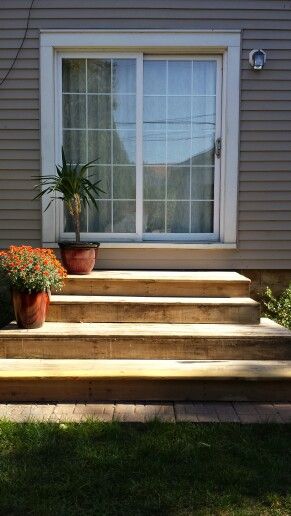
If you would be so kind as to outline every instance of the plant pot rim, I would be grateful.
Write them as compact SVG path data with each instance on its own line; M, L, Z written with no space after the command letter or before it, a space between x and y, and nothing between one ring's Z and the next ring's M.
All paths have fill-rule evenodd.
M75 248L84 249L97 248L101 245L100 244L99 242L82 242L78 243L74 242L58 242L59 247L62 248Z
M36 290L20 289L16 287L11 286L11 290L12 292L16 292L26 294L36 294L45 293L49 294L50 293L50 289L46 290Z

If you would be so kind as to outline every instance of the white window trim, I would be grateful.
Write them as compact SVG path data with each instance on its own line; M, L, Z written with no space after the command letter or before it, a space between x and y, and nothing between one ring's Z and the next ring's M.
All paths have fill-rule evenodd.
M219 245L229 248L229 244L235 248L237 237L237 202L238 180L239 136L240 66L240 31L187 31L141 30L126 31L122 30L87 30L83 31L75 30L45 30L40 33L40 85L41 107L41 167L43 175L53 174L55 170L57 144L55 136L56 118L55 110L56 66L56 56L60 51L109 52L143 52L153 54L208 54L223 55L222 123L223 148L221 160L221 175L220 224ZM43 195L42 204L42 243L46 246L55 246L60 236L59 210L54 203L45 211L48 204L48 198ZM209 248L209 243L192 242L184 245L195 246ZM159 242L151 245L159 246Z

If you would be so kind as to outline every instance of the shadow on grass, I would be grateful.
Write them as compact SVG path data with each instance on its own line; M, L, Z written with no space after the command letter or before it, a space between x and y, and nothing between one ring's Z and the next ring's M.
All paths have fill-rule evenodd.
M33 423L17 424L2 422L0 428L0 514L63 515L176 515L286 515L291 513L291 459L290 454L291 428L287 425L251 425L245 426L226 424L215 425L169 424L155 422L147 424L94 423L70 424L65 425Z
M10 292L9 288L4 285L0 285L0 328L1 328L13 320L13 309L11 303L11 299Z

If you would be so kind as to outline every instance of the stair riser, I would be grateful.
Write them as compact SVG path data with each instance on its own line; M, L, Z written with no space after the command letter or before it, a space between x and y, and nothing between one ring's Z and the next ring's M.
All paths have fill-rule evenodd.
M55 337L25 338L4 338L0 340L0 358L44 358L67 359L71 358L82 359L156 359L195 360L291 360L291 338L275 337L255 338L251 336L237 339L233 338L197 337L162 336L140 337L105 336L99 337L95 336L82 338L73 336L65 337L61 335Z
M259 305L242 306L204 305L184 305L182 304L175 306L164 304L131 304L125 302L121 304L107 303L66 304L54 303L50 305L47 320L54 322L97 322L128 323L132 322L169 323L219 323L258 324L260 319Z
M250 293L250 287L248 282L227 282L223 281L219 282L196 281L192 283L191 281L147 281L139 279L138 281L128 281L100 280L92 278L81 279L79 278L75 279L71 277L67 279L62 293L66 295L72 294L77 295L111 295L134 296L150 296L195 297L248 297Z
M73 378L64 380L49 380L45 379L39 380L0 380L0 402L86 402L109 401L220 401L240 401L291 402L291 381L286 380L270 381L234 381L222 380L218 381L212 380L145 380L141 379L127 380L79 380Z

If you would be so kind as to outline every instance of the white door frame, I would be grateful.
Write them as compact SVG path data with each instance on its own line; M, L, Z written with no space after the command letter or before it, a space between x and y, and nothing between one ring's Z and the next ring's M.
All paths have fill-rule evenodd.
M95 30L91 31L67 30L46 30L41 32L40 40L41 88L41 143L42 175L53 174L55 170L57 144L55 136L55 129L57 121L57 115L55 110L56 78L56 57L59 52L69 51L80 52L114 52L119 53L174 54L216 54L223 57L222 119L223 149L221 161L221 174L219 228L219 243L236 244L237 208L238 158L239 130L239 91L240 69L240 31L183 31L137 30L129 31ZM44 213L48 200L45 195L42 200L43 208L42 241L43 245L54 246L60 237L60 219L57 208L53 205ZM138 195L142 198L142 187L138 186Z

